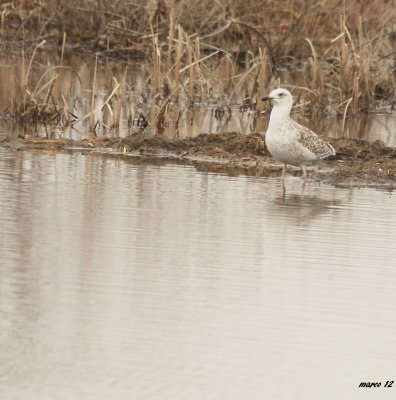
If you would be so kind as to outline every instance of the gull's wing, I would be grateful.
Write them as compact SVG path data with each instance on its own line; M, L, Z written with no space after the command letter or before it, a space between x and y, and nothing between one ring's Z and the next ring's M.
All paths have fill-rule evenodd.
M296 126L298 130L298 136L297 142L307 149L313 154L315 155L318 160L323 159L336 154L336 153L333 147L322 139L319 136L309 129L293 121Z

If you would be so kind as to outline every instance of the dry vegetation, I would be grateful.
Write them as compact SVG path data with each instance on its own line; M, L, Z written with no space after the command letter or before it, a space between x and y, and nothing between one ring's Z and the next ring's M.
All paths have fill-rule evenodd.
M306 113L338 115L343 118L394 106L396 89L396 8L391 0L376 0L370 1L348 0L298 1L246 0L240 1L214 0L104 0L100 1L88 0L9 0L0 4L0 24L1 44L4 53L12 49L25 52L22 71L18 79L19 91L13 94L13 102L7 111L8 115L25 120L54 122L65 126L75 121L66 92L53 97L53 91L63 67L63 54L66 44L75 51L93 51L100 57L114 57L128 60L143 57L150 60L147 80L150 96L151 115L141 117L145 119L142 124L150 124L152 131L161 134L169 120L175 121L175 134L178 135L182 110L197 104L215 104L218 110L230 110L237 105L260 113L263 107L258 100L265 93L278 84L291 88L300 103L300 110ZM89 119L91 131L96 131L98 123L111 130L117 129L120 121L122 103L127 99L126 72L123 78L114 77L105 104L100 106L101 120L95 120L98 108L95 104L95 77L93 81L90 109L81 119ZM43 40L57 47L60 53L58 65L49 67L41 79L33 84L30 78L30 67L36 51Z

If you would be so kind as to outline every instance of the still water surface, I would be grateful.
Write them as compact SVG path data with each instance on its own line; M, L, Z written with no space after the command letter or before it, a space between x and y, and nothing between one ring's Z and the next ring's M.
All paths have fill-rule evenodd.
M0 150L0 400L109 399L159 400L198 399L395 399L396 388L358 389L359 382L396 380L396 274L395 270L396 199L394 194L368 189L343 190L311 183L301 192L299 178L288 177L288 194L282 199L278 179L203 173L190 166L161 162L151 163L138 159L127 161L89 155Z

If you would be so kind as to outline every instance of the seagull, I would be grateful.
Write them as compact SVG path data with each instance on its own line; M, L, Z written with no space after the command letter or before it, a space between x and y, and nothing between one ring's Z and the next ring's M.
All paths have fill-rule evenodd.
M303 186L307 179L307 175L306 166L327 158L336 154L334 148L309 129L295 122L290 116L293 103L293 99L291 94L287 89L279 88L272 91L269 95L262 98L262 101L271 101L273 107L271 112L269 124L265 136L265 142L268 149L273 158L283 164L282 181L283 186L287 167L289 165L300 167L303 173Z

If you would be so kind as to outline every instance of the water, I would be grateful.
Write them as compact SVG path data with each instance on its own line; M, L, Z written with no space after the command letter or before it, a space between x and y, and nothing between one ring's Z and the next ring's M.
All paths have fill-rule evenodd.
M394 398L396 388L358 388L360 382L396 380L396 313L395 271L396 199L392 193L366 189L343 190L310 183L302 193L299 178L287 177L288 193L282 198L278 179L203 173L191 166L159 161L154 163L139 159L124 160L90 155L13 151L0 147L0 400L109 399L159 400L168 399L388 399Z

